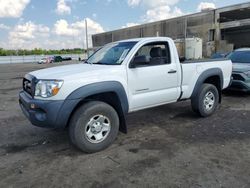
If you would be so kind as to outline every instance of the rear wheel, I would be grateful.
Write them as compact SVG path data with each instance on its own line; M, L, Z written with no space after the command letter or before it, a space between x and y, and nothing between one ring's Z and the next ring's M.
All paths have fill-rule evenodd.
M218 105L219 101L219 95L218 90L214 85L210 84L203 84L200 89L197 96L192 97L191 102L193 111L200 115L200 116L205 117L212 115L215 111Z
M104 149L111 145L117 136L119 129L119 118L117 113L114 108L106 103L97 101L92 101L85 104L79 108L77 110L74 114L70 122L69 129L69 134L71 142L77 147L83 151L89 153L93 153Z

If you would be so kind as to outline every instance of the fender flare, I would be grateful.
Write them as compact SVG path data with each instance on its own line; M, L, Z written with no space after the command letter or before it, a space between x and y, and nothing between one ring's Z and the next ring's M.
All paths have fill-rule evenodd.
M194 89L192 93L191 98L195 97L199 91L199 89L206 79L213 76L219 76L220 80L220 88L221 86L220 90L224 87L223 86L223 73L221 69L219 68L212 68L210 69L209 69L203 72L198 78L195 85ZM219 90L219 94L220 92Z
M127 114L129 109L129 105L127 95L123 86L120 82L116 81L103 81L105 82L101 82L89 84L81 87L72 92L65 100L64 104L63 104L57 117L58 122L59 122L65 126L63 127L67 126L67 123L72 113L79 103L88 97L97 94L108 92L113 92L117 95L120 102L121 109L118 113L120 118L120 130L125 133L127 132L125 116L125 114Z
M101 82L89 84L81 87L72 92L66 99L66 100L83 99L88 97L89 96L101 93L109 92L113 92L116 93L119 99L124 113L127 113L129 108L128 102L127 95L122 84L120 82L116 81L103 81L105 82Z

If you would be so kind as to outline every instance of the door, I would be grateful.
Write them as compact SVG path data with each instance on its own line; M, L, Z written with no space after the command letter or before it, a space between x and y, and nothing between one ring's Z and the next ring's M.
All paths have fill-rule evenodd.
M130 99L130 111L133 111L162 104L173 102L177 100L179 92L178 85L178 77L176 64L171 58L170 53L169 46L167 42L155 42L153 43L149 43L141 47L135 55L129 65L128 72L128 84Z

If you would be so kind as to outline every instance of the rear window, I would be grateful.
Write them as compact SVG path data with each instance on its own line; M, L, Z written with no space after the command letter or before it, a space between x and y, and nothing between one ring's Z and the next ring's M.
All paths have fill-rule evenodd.
M231 53L227 56L233 63L250 63L250 51L235 51Z

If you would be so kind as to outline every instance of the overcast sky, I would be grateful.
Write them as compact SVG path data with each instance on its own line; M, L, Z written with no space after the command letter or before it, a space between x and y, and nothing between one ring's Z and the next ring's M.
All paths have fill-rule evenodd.
M175 0L0 0L0 48L13 48L11 49L24 48L29 49L34 48L59 49L64 48L85 47L85 27L84 20L87 19L88 23L89 41L91 34L103 32L153 21L160 20L197 12L204 8L216 8L246 2L249 0Z

